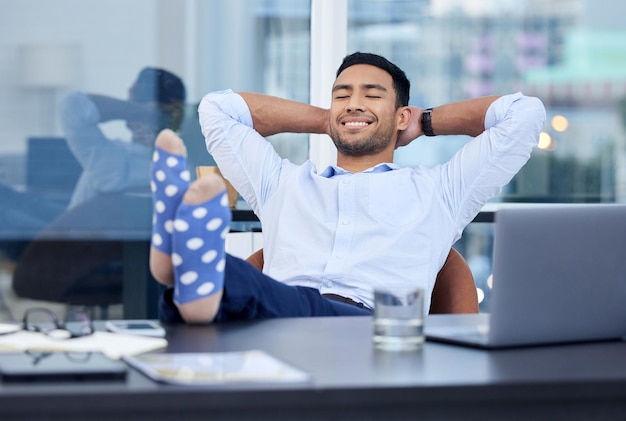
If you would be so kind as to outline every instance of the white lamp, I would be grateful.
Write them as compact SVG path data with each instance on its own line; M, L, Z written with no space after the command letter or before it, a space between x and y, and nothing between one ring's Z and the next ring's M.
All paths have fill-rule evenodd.
M54 88L67 87L75 84L80 74L79 51L79 46L75 45L42 45L36 44L21 46L19 50L20 76L22 86L36 88Z
M44 128L50 135L57 131L56 116L56 108L57 94L60 89L76 86L79 82L81 72L80 49L79 45L61 44L34 44L20 46L18 52L18 59L20 74L20 85L27 89L39 90L42 97L41 106L41 120L47 121Z

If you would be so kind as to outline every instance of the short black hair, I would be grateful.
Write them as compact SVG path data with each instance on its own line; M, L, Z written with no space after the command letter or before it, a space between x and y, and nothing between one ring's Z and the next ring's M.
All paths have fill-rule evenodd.
M359 64L368 64L379 68L385 71L391 75L394 89L396 93L396 107L407 106L409 102L410 88L410 83L404 71L394 64L382 56L371 53L355 52L345 57L337 71L336 75L337 77L348 67Z
M162 104L169 104L173 102L184 102L186 98L186 90L181 78L166 70L158 68L146 67L141 70L132 89L132 96L134 101L141 102L156 102Z

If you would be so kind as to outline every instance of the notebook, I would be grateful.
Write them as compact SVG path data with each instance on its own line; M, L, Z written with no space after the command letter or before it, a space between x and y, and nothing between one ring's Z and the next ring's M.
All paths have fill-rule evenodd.
M260 350L249 350L247 351L222 352L176 353L148 353L136 356L124 356L123 360L153 380L161 383L183 385L195 385L224 387L230 385L285 383L306 383L311 381L311 375L284 362Z
M490 300L490 315L480 314L462 317L465 326L457 325L458 315L443 316L436 325L425 327L425 334L428 340L492 349L499 348L621 339L626 336L626 205L614 204L570 204L564 205L540 205L536 207L504 208L495 213L493 263L493 287Z
M0 379L4 382L64 381L116 380L126 379L127 367L122 361L112 359L99 352L50 352L26 351L28 352L0 354Z

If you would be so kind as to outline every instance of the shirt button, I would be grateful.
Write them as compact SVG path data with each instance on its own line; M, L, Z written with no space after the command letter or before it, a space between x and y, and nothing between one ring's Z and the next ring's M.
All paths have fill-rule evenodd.
M350 184L351 181L348 179L344 179L343 182L343 184Z
M331 287L333 286L333 282L332 281L328 281L326 285L328 286L326 287Z
M339 254L338 254L334 256L338 259L342 259L343 257L343 255Z
M350 220L343 220L342 223L344 225L348 225L350 224Z

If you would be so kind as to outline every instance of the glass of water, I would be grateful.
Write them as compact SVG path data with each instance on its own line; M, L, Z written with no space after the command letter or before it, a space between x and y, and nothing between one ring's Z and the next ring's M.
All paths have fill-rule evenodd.
M374 327L373 337L374 345L379 349L396 351L413 350L420 349L424 342L423 324L424 320L423 308L424 302L424 290L419 288L404 294L395 294L388 291L375 290L375 303L373 323Z

